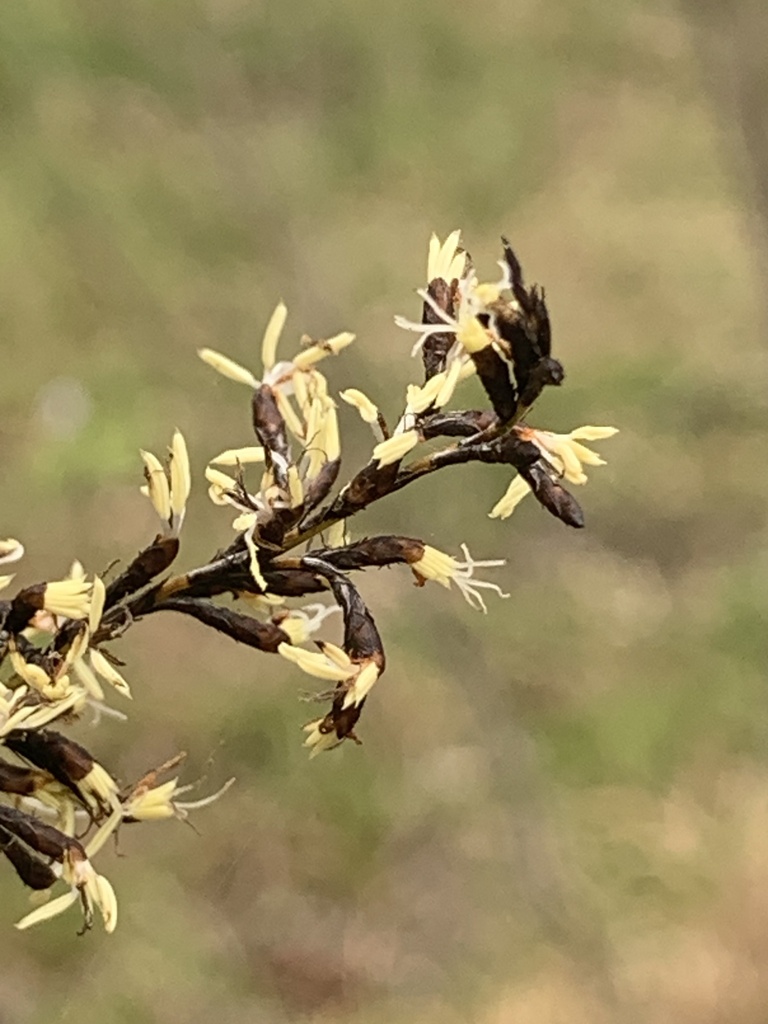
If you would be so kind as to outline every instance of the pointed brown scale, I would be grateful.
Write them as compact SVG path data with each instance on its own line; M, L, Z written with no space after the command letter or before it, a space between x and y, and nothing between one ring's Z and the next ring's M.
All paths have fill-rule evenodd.
M369 538L341 548L327 549L318 552L318 556L338 569L346 571L371 567L381 567L392 564L403 563L409 564L418 560L423 556L424 548L423 542L414 538L389 535Z
M19 796L31 796L42 786L52 779L52 775L32 769L12 764L0 759L0 791Z
M0 827L0 850L9 860L23 884L34 890L40 891L52 887L59 878L50 866L43 861L16 837L4 827Z
M583 528L585 524L583 512L579 504L568 491L552 478L547 468L536 465L520 469L521 475L531 487L533 494L544 508L567 525L576 528Z
M176 611L189 616L238 642L262 651L276 653L280 643L290 643L290 637L273 622L262 622L254 617L212 604L204 600L185 597L170 597L157 610Z
M17 729L8 733L4 740L7 747L16 754L48 773L77 796L78 800L82 799L78 785L93 769L95 762L93 757L84 747L60 733L50 729Z
M158 536L153 543L137 555L127 568L106 587L105 610L109 609L126 597L144 588L157 576L166 571L175 559L179 550L179 539L175 537L164 537Z
M252 403L252 413L253 425L257 438L264 449L268 466L274 471L275 479L280 487L288 490L287 467L290 463L290 450L285 422L276 400L272 387L267 384L263 384L253 392Z
M506 363L491 345L470 354L479 377L496 415L501 422L505 423L513 418L517 406L516 391L510 379L508 367Z
M447 355L455 341L455 335L451 333L436 333L428 336L423 343L422 354L426 381L445 369ZM446 282L439 277L428 284L428 293L437 306L451 318L455 315L456 282ZM438 325L443 322L429 303L423 302L422 321L425 325Z
M84 849L80 842L57 829L40 821L33 816L17 809L0 805L0 825L32 849L42 855L61 861L66 854L75 859L85 861L87 857Z

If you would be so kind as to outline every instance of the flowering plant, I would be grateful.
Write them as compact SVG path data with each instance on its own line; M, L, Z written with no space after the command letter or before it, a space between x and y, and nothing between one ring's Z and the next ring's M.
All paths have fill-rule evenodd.
M162 611L181 612L245 645L283 657L310 675L331 683L328 712L303 726L311 756L357 738L355 729L370 692L385 669L384 647L375 621L350 577L355 570L395 564L407 565L419 587L431 581L457 589L471 606L485 612L484 590L506 597L498 585L475 577L476 570L502 566L503 560L474 560L464 544L460 560L413 537L388 535L352 540L348 522L363 508L441 469L473 461L510 466L517 474L489 515L504 519L530 493L554 516L572 527L584 526L581 508L562 482L584 484L585 468L602 464L602 459L582 443L611 437L613 427L583 427L564 435L534 428L524 421L543 388L563 382L563 367L551 354L551 330L543 289L526 287L519 262L505 239L499 281L480 282L456 231L443 242L431 237L420 322L395 317L398 327L419 335L412 352L421 356L424 380L407 388L405 407L393 429L371 398L353 387L339 394L374 432L370 460L337 490L341 461L336 405L318 364L355 340L348 332L319 342L307 339L291 359L278 362L277 349L288 311L279 303L263 333L261 377L216 351L204 348L198 355L216 371L250 388L255 445L225 451L211 460L205 472L212 502L234 510L235 539L204 566L168 575L177 554L191 479L186 443L176 430L165 461L143 451L145 493L158 515L159 533L124 569L107 582L75 563L67 579L28 586L0 604L0 666L7 667L0 688L0 745L11 760L0 756L0 849L26 886L45 893L60 880L68 891L33 910L16 925L23 929L80 903L87 929L97 907L109 932L115 928L118 907L110 882L93 867L92 858L123 823L182 817L221 794L186 803L177 779L159 781L181 761L178 757L124 787L83 747L50 725L63 726L90 707L103 712L105 685L127 698L131 692L108 645L145 616ZM461 382L476 373L489 400L487 409L448 409ZM342 643L312 638L334 611L342 613ZM24 554L19 541L0 541L0 564L12 564ZM285 601L310 595L331 595L334 603L292 608ZM2 576L0 590L14 577Z

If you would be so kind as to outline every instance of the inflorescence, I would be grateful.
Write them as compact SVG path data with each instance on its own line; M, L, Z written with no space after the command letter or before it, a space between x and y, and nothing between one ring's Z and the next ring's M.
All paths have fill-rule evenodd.
M59 881L67 887L62 895L44 902L16 924L20 929L50 918L79 902L87 930L97 908L108 932L115 928L118 907L112 885L93 867L93 857L124 823L185 817L223 792L190 803L177 779L159 780L179 764L181 755L123 787L85 748L57 730L87 712L106 713L105 689L132 695L109 645L141 618L164 610L184 613L241 643L285 658L308 674L332 684L329 711L303 726L311 757L351 739L369 694L385 668L384 647L373 617L350 577L355 570L397 564L408 565L418 587L430 581L457 588L470 606L486 612L484 591L507 597L498 585L478 578L475 571L499 567L504 560L474 560L464 544L458 559L412 537L386 535L351 541L347 524L357 512L423 477L449 466L474 462L508 465L517 475L488 515L506 519L527 493L567 526L583 527L582 511L563 483L585 484L586 469L604 461L585 444L613 436L615 428L585 426L564 434L533 428L524 420L545 387L562 383L563 367L551 354L550 322L542 288L525 286L519 261L504 238L499 280L480 283L457 230L443 242L431 237L420 322L396 316L397 327L418 335L413 351L423 361L424 383L409 385L402 414L392 429L373 400L354 387L339 394L374 432L370 460L338 489L341 462L337 407L318 364L354 342L350 332L317 342L305 337L293 358L278 362L277 349L288 311L279 303L262 337L262 378L215 350L201 349L199 356L219 373L250 388L255 445L228 450L211 459L205 473L212 502L234 509L236 538L205 565L176 575L167 573L177 555L191 479L185 438L176 430L165 461L143 450L144 487L160 522L158 536L109 582L74 563L67 579L28 586L0 605L0 744L6 757L0 757L0 848L26 886L45 895ZM476 374L489 401L486 409L448 409L461 382ZM344 636L340 644L312 638L332 613L341 612ZM24 555L19 541L0 541L0 566L12 564ZM285 601L310 595L329 595L334 601L292 608ZM0 575L0 591L14 578Z

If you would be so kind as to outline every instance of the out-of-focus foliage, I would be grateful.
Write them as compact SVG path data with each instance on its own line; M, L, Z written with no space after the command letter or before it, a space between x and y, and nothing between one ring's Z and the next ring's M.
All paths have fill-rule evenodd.
M507 556L506 600L479 618L449 593L425 596L392 571L363 579L389 635L389 670L376 692L364 744L307 763L298 726L314 713L298 704L296 674L182 620L145 621L122 642L137 700L132 720L99 729L113 766L126 779L182 749L214 783L236 773L239 784L191 829L125 830L109 873L121 891L121 929L76 942L67 918L38 933L6 936L0 1000L9 1019L38 1022L319 1021L643 1022L763 1022L768 921L768 705L765 688L765 307L753 219L696 60L696 38L675 7L661 3L369 4L352 3L39 1L7 6L0 27L0 224L2 533L26 542L25 581L64 573L73 557L100 572L117 549L130 558L154 527L138 491L138 446L158 449L176 424L186 432L196 477L180 560L193 564L230 536L205 499L201 471L210 453L241 443L248 426L243 406L193 358L196 347L214 346L250 364L277 297L289 303L288 332L356 330L358 348L329 370L333 387L362 386L386 411L399 408L403 385L418 373L391 313L417 314L427 234L463 226L479 262L493 259L502 229L546 292L568 377L563 392L541 399L535 421L560 430L582 422L614 423L623 430L585 494L587 531L570 532L527 502L504 524L484 519L509 475L465 468L466 489L435 478L368 515L370 532L438 520L440 546L468 540L476 557ZM7 922L25 913L26 901L9 872L0 881Z

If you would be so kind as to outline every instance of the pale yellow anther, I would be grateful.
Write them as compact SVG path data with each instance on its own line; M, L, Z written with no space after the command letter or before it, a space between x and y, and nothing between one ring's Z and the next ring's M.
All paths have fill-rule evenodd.
M327 461L334 461L339 458L340 452L340 439L339 435L337 414L335 405L330 399L326 399L326 409L321 431L321 446Z
M228 504L228 494L237 490L237 485L234 479L219 471L207 465L205 472L205 476L210 485L208 493L214 504L223 505Z
M89 654L90 666L96 674L113 687L126 698L131 699L131 693L130 686L121 674L101 652L96 649L92 649Z
M291 360L296 370L307 370L318 362L330 355L336 355L355 340L355 334L348 332L343 332L323 342L319 342L304 349Z
M287 660L295 664L305 672L314 677L334 681L346 680L355 674L355 667L342 668L332 662L322 654L308 651L302 648L285 643L281 643L278 647L278 653Z
M354 705L358 707L368 694L378 679L380 674L380 669L374 662L368 662L358 673L345 696L343 704L343 709Z
M19 541L13 538L0 540L0 564L10 564L22 558L24 553L24 547Z
M305 440L305 427L292 405L290 400L278 387L274 391L275 398L278 408L285 422L287 429L299 440Z
M322 719L317 719L303 726L304 732L308 734L305 739L303 745L310 749L310 760L320 753L338 746L340 742L333 729L326 732L321 731L320 727L324 720Z
M340 396L343 401L352 406L357 410L363 420L368 423L376 423L378 420L378 408L363 392L357 389L351 388L340 392Z
M68 579L47 584L43 597L43 607L51 614L73 619L81 619L88 618L90 608L92 585L81 579Z
M265 456L263 447L259 446L248 446L240 448L226 450L214 458L209 461L213 464L228 466L233 466L264 462Z
M619 432L617 428L609 426L590 426L588 425L577 428L570 433L570 437L577 440L595 441L610 438Z
M261 572L258 557L258 548L254 540L252 530L248 530L244 533L244 537L249 554L249 568L253 579L262 591L267 591L267 584Z
M462 278L466 265L466 253L457 251L460 241L461 234L460 230L455 230L447 236L445 242L441 244L437 235L433 233L430 239L428 252L427 275L427 283L439 278L449 284L455 279Z
M408 385L406 395L407 404L410 410L418 415L433 405L448 376L444 370L432 376L423 386Z
M275 363L277 345L287 317L287 308L282 301L277 305L270 318L263 337L262 346L262 361L265 372L271 370Z
M456 570L457 562L453 557L429 545L425 545L422 557L417 561L410 563L412 568L417 574L425 579L436 581L446 588L450 588L450 582Z
M93 582L91 602L89 613L89 617L88 628L91 634L95 631L100 623L104 608L106 593L106 589L103 581L100 576L95 576Z
M289 466L287 476L289 491L289 500L290 508L294 509L300 507L304 500L304 496L303 485L296 466Z
M180 526L189 496L191 488L191 474L188 453L185 439L180 431L176 430L173 435L170 453L170 484L171 510L175 526Z
M342 519L332 524L328 529L323 532L323 539L325 544L330 548L337 548L346 545L347 541L346 520Z
M452 397L459 380L462 367L462 362L458 359L454 359L449 366L445 379L435 400L436 408L441 408L447 404Z
M159 460L153 453L141 449L140 453L145 465L145 474L147 481L148 495L156 512L164 524L169 524L171 516L171 498L169 481L165 469Z
M343 669L354 669L353 663L345 651L339 646L328 641L320 641L319 645L322 652L325 655L335 664Z
M299 371L295 371L291 377L296 403L302 414L306 419L309 400L308 391L307 376L305 372Z
M132 794L128 801L123 804L123 813L125 817L140 820L161 820L179 816L173 803L173 798L178 787L178 779L173 779L156 787L143 789L136 793Z
M518 475L512 481L504 495L496 504L489 513L490 518L506 519L510 516L517 506L527 495L531 493L531 488L522 477Z
M259 382L250 371L217 351L208 348L198 349L198 354L201 359L218 372L229 379L245 384L254 389L260 386Z
M380 468L392 464L400 460L419 443L419 433L414 429L396 435L376 445L373 450L372 457L374 461L378 461Z

